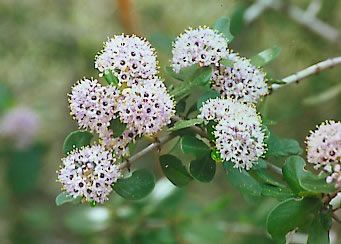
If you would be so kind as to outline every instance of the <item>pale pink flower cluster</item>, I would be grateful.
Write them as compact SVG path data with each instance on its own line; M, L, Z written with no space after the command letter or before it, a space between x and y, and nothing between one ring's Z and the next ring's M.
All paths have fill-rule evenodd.
M163 127L171 122L171 117L175 114L173 101L168 94L165 86L159 78L155 77L153 79L147 80L137 80L137 84L133 84L131 88L125 89L122 95L122 99L118 107L120 119L131 129L136 129L139 136L144 134L151 135L156 133L162 129Z
M224 99L217 98L206 101L200 110L199 118L205 119L207 121L213 121L217 123L214 134L216 147L220 153L223 160L228 162L232 162L235 168L248 170L252 168L252 166L258 163L258 159L265 153L266 149L264 142L265 138L264 132L262 128L261 120L254 107L228 98Z
M127 82L128 84L136 78L147 79L157 74L158 71L157 62L155 51L147 40L138 37L133 35L132 36L121 34L122 35L117 35L105 42L103 50L95 57L95 68L97 68L102 75L109 71L111 71L119 80L121 84Z
M341 187L341 122L330 121L326 121L326 122L317 127L318 128L310 133L306 140L307 150L307 158L308 162L314 164L316 169L321 169L329 175L326 179L328 183L334 182L337 187Z
M11 109L4 114L0 119L0 136L10 140L13 142L15 147L19 149L23 149L28 147L33 143L35 138L37 135L40 128L40 120L37 113L33 110L31 108L22 106L18 106Z
M69 95L69 99L71 114L78 123L79 127L84 129L88 129L92 132L96 132L102 137L108 133L108 126L110 126L110 121L115 118L116 118L115 114L117 111L117 103L120 94L119 90L115 87L111 85L107 86L103 86L95 79L86 79L84 78L77 83L72 89L72 91Z
M220 60L227 57L229 53L227 41L222 34L215 30L213 30L207 27L200 27L196 29L189 29L179 36L173 44L172 55L173 53L172 66L173 70L177 73L183 68L188 67L194 64L198 64L201 66L208 66L212 64L217 65Z
M232 63L231 67L220 64L214 67L212 78L212 87L220 93L222 97L229 97L238 100L242 102L255 103L259 100L260 97L265 96L268 92L268 86L266 82L265 74L258 68L251 64L250 60L238 56L234 54L235 55L229 55L229 59Z
M84 199L88 202L91 201L102 203L108 199L108 197L112 190L112 184L116 182L121 175L118 165L115 164L116 159L112 156L112 152L106 150L103 146L97 145L88 146L74 151L66 157L62 159L62 167L58 173L58 179L62 184L65 191L71 196L75 198L80 197Z

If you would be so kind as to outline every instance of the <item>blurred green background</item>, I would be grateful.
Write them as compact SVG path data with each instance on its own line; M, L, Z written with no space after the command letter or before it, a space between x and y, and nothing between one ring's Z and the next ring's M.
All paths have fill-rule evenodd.
M29 106L38 112L41 122L38 140L43 150L36 186L24 192L14 192L8 185L8 160L1 159L0 206L0 243L250 243L272 243L265 231L266 214L277 201L270 199L256 199L241 195L228 184L221 169L211 184L194 182L182 189L175 189L165 181L160 181L154 193L147 199L133 203L113 195L112 200L103 206L94 208L68 205L56 208L54 200L61 187L55 180L62 153L61 147L65 136L71 131L76 129L76 124L69 115L67 95L75 81L84 77L98 77L93 62L95 56L108 36L116 34L133 32L146 37L158 51L161 70L168 65L171 54L171 40L190 26L210 25L218 18L225 15L233 17L232 33L236 36L230 47L244 56L250 56L262 50L277 45L283 49L279 58L264 69L275 78L282 78L326 58L341 55L341 42L330 42L294 21L283 11L268 9L250 24L242 24L243 12L255 1L214 0L183 0L163 1L153 0L127 1L105 0L97 1L71 0L0 0L0 82L12 91L16 105ZM338 67L310 78L299 84L280 89L266 99L263 110L267 118L277 122L273 127L278 135L295 138L304 147L304 138L314 126L327 119L341 120L341 93L329 95L330 90L340 90L341 69ZM341 0L323 0L317 17L341 31ZM155 170L157 176L162 177L155 155L151 154L138 161L137 165L147 165ZM291 4L306 9L311 0L291 0ZM13 175L10 181L21 181L21 175ZM6 140L1 139L0 145L3 149L8 147ZM27 169L24 165L21 172L31 174ZM320 94L327 92L326 98L321 100ZM27 159L27 155L23 153L22 158ZM163 75L167 82L168 77Z

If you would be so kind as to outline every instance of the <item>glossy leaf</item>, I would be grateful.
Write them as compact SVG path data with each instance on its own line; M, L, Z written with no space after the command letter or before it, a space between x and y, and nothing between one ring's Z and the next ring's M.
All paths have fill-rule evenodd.
M56 198L55 201L57 206L60 206L66 203L80 203L81 198L75 198L69 195L65 192L61 192Z
M261 67L269 63L275 59L279 54L281 50L279 47L275 47L264 50L251 58L251 63L256 66L259 67Z
M268 171L267 169L262 169L256 170L252 169L251 173L252 172L256 175L258 179L267 184L275 186L284 187L286 186L276 180Z
M128 200L137 200L141 199L145 197L154 189L155 183L155 179L152 173L149 171L145 169L141 169L133 172L131 176L123 179L119 179L113 186L114 191L122 197Z
M165 154L167 155L161 155L159 159L162 170L165 176L176 186L181 187L187 185L192 179L192 178L187 171L185 167L182 163L181 160L174 156L169 154Z
M108 70L106 72L105 70L104 77L106 80L108 84L112 85L117 86L119 82L118 78L111 72L113 71Z
M122 135L126 128L126 124L122 123L120 119L121 118L117 118L110 121L110 128L113 132L113 136L116 137L120 137Z
M186 128L203 123L204 121L205 120L198 118L194 118L196 119L182 120L178 121L174 124L175 125L167 130L169 131L175 131Z
M314 198L308 198L298 199L290 198L280 203L269 213L266 224L268 233L272 236L272 238L281 242L285 241L285 236L288 232L293 230L297 228L304 228L310 224L315 214L318 210L321 205L320 199Z
M329 193L335 191L334 185L326 183L325 177L317 176L312 173L312 172L304 170L305 162L301 157L297 156L290 156L286 161L282 169L284 178L294 192L301 196L312 195L323 193Z
M227 177L229 181L233 186L237 188L243 193L245 193L254 196L260 196L262 192L262 190L261 186L249 173L244 170L239 171L241 170L234 168L233 167L233 163L229 162L224 162L224 167L227 172Z
M204 182L210 182L214 177L216 170L216 164L212 159L209 154L197 159L196 159L190 162L190 172L193 177L199 181Z
M232 41L233 40L233 36L230 31L230 19L227 17L221 17L214 23L213 28L220 32L224 35L227 40L228 43Z
M73 150L77 148L80 148L84 146L90 145L92 137L94 136L89 132L84 130L79 130L71 132L66 138L65 138L63 146L63 152L65 155Z
M201 140L195 137L196 136L185 135L185 136L181 138L180 144L181 146L181 150L186 154L192 154L198 158L202 157L206 155L209 155L210 151L210 148Z
M267 141L268 150L266 154L267 157L271 156L274 157L297 155L302 154L303 151L299 144L296 140L290 139L280 138L270 133L270 135Z
M220 95L217 91L213 90L209 90L200 97L197 102L197 109L199 110L206 101L210 99L218 98Z
M262 187L262 191L261 195L267 197L271 197L276 199L282 201L286 199L294 197L294 194L289 188L285 187L280 187L267 184L263 184Z
M308 232L308 240L307 244L328 244L330 243L329 236L329 231L331 227L332 221L332 215L331 211L327 210L324 210L317 214L316 215L312 223Z
M208 67L202 67L195 72L193 76L193 78L191 82L192 83L196 86L203 86L209 84L210 80L212 76L212 69L209 65Z
M173 71L172 67L168 66L165 67L165 73L175 79L182 81L188 82L192 80L193 76L195 73L200 67L196 64L195 64L188 67L182 68L179 73L177 73L174 71Z

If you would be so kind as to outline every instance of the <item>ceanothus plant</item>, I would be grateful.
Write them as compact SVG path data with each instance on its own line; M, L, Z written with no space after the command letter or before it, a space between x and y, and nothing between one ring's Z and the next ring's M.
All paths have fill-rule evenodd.
M104 76L105 84L94 78L84 78L76 83L69 96L71 114L81 129L68 135L64 143L64 157L57 177L63 191L56 199L57 206L67 202L88 203L93 206L103 203L110 198L112 191L126 199L137 200L146 196L154 189L155 179L152 173L146 169L133 170L134 161L154 149L158 149L174 138L178 137L181 153L191 157L190 162L181 162L182 155L166 154L160 156L159 161L163 173L175 186L182 187L192 181L209 182L214 178L216 167L223 167L231 184L244 194L275 198L281 202L268 214L267 229L273 239L283 242L290 231L298 230L308 234L308 241L328 242L328 234L333 211L341 207L329 204L341 189L341 122L327 121L307 137L307 159L320 173L307 171L305 161L300 155L303 151L296 140L276 137L269 129L269 123L265 121L257 110L257 105L264 97L284 85L296 82L315 73L341 63L341 58L329 59L281 80L271 79L261 68L279 55L279 48L270 48L249 59L228 49L233 37L229 31L229 19L223 16L211 27L190 28L176 38L173 44L171 65L164 70L176 84L168 90L160 77L156 53L147 40L133 35L117 35L105 42L103 50L95 57L95 67L99 72L99 79ZM140 151L134 153L133 145L144 136L152 137L155 141ZM195 104L190 104L189 98L200 95Z

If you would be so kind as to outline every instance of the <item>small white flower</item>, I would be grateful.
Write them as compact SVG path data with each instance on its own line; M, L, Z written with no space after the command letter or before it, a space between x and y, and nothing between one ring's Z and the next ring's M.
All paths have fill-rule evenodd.
M103 146L95 145L93 146L89 146L72 151L68 156L62 159L62 167L58 173L58 179L63 186L63 189L71 196L75 198L77 197L81 197L88 201L94 201L100 203L102 203L108 199L108 197L112 190L112 186L118 179L121 175L119 168L115 163L116 159L112 156L112 152L105 150Z
M213 88L219 92L223 97L228 97L244 102L256 103L260 97L265 96L268 92L268 87L266 81L265 74L259 69L253 65L251 63L248 59L239 57L236 55L229 55L229 58L233 63L232 67L225 67L224 65L220 64L214 68L214 71L212 77L212 84Z
M117 35L110 39L104 43L104 49L95 57L95 67L99 70L102 76L107 71L111 71L119 80L121 84L127 82L130 86L130 81L135 78L147 79L157 74L157 61L155 51L151 46L149 42L136 36L123 35Z
M200 113L198 117L209 121L213 120L217 123L214 134L216 139L215 141L216 147L219 151L223 160L232 162L236 168L249 170L253 165L257 164L259 158L264 154L266 150L264 142L265 136L264 132L262 128L261 120L254 106L247 105L231 99L222 99L219 98L206 101L200 110Z
M172 65L174 71L178 73L182 68L188 67L194 64L198 64L201 66L208 66L212 64L217 65L220 60L227 57L229 52L227 42L223 35L214 30L207 27L200 27L196 29L189 29L179 36L177 38L173 45L172 54L173 54Z
M15 146L19 149L25 148L29 146L33 143L34 139L38 132L40 127L40 121L38 116L36 112L29 107L19 106L20 107L15 107L11 109L7 112L4 115L1 119L0 124L0 135L9 139L13 141Z
M341 122L330 121L326 121L326 122L317 127L316 131L311 131L310 135L306 138L307 152L307 161L315 165L314 167L317 169L321 168L329 175L326 179L328 183L334 182L337 187L341 187L341 170L340 172L341 164Z
M163 127L171 122L170 120L174 113L174 103L173 101L167 92L166 88L160 79L156 77L148 80L139 80L138 78L131 88L128 88L123 91L123 97L119 106L118 105L119 114L121 121L126 124L128 128L136 130L138 135L146 134L149 135L154 134L161 130Z
M83 79L78 82L72 89L69 99L71 114L78 123L80 128L89 129L90 131L99 133L100 137L107 132L111 120L115 118L115 114L117 111L117 105L119 97L119 90L113 86L102 86L97 80L89 79Z

